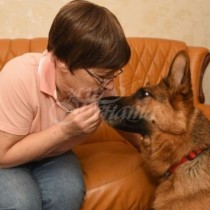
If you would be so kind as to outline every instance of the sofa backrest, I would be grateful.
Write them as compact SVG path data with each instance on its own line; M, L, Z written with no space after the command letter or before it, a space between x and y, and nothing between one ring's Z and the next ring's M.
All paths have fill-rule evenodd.
M191 60L191 73L193 86L195 98L195 102L203 102L204 98L202 90L202 78L206 67L209 62L210 58L209 50L205 48L199 47L191 47L187 46L184 42L174 40L155 38L130 37L128 40L132 52L130 62L124 67L125 73L119 77L116 81L116 85L118 93L122 95L128 95L134 92L139 87L144 85L148 83L154 84L158 82L163 77L167 74L170 64L176 53L181 50L185 50L189 53ZM0 39L0 69L2 69L3 65L7 62L14 57L29 52L41 52L46 49L47 43L47 38L35 38L31 39Z
M201 47L193 47L187 46L185 42L180 41L156 38L129 37L128 41L131 48L131 58L128 64L123 69L126 71L116 79L116 89L119 95L128 95L135 92L140 87L148 83L155 84L167 74L170 65L176 53L181 50L186 50L190 56L191 66L191 73L195 104L202 103L204 102L204 97L202 89L202 79L206 68L210 60L210 53L208 49ZM1 70L5 63L14 57L29 52L41 52L46 49L47 43L47 38L35 38L33 39L0 39L0 68ZM117 139L117 134L110 132L107 135L106 129L112 129L107 127L107 125L103 125L104 129L97 131L99 132L96 136L100 135L102 138L113 139L113 138Z
M11 59L17 56L21 55L25 53L32 52L40 52L44 51L45 48L46 50L47 42L47 38L35 38L33 39L0 39L0 70L1 70L5 63L9 61Z
M148 83L150 84L154 84L158 83L161 79L163 77L167 74L170 64L174 57L177 52L181 50L187 50L187 46L184 42L169 40L149 38L128 38L129 44L131 48L131 58L129 63L125 67L125 74L121 76L120 81L120 86L116 86L120 88L118 93L128 95L136 91L139 87L144 86Z
M171 63L174 57L178 51L182 50L186 50L190 56L191 64L191 70L192 82L195 99L195 103L202 102L204 101L204 98L202 88L202 80L205 69L209 62L210 58L209 50L205 48L201 47L193 47L187 46L184 42L175 40L164 39L156 38L145 38L134 37L128 38L129 46L130 44L132 54L129 63L125 67L125 73L119 78L119 82L117 85L118 93L128 95L136 91L140 87L146 85L147 83L154 84L158 83L168 72Z

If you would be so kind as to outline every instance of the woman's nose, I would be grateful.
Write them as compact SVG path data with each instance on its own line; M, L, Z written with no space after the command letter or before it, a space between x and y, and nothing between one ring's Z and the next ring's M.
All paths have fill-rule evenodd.
M114 89L114 80L110 80L104 87L105 89L112 90Z

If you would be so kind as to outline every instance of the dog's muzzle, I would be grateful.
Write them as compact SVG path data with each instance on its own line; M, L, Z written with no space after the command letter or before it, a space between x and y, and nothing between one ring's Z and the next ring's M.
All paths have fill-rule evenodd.
M109 125L115 128L126 131L135 133L139 133L142 135L148 135L149 133L149 127L147 121L139 115L138 111L135 109L135 105L129 102L130 101L129 97L122 97L113 96L109 97L105 97L99 100L98 105L101 111L102 115L102 117L106 120Z

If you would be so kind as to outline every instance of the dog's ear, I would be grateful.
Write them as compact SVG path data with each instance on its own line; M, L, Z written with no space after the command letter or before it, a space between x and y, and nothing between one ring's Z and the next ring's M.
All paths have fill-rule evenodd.
M170 67L169 72L167 78L170 88L171 89L175 92L180 91L184 94L187 94L192 91L191 79L190 72L190 60L188 55L186 51L181 51L177 53Z

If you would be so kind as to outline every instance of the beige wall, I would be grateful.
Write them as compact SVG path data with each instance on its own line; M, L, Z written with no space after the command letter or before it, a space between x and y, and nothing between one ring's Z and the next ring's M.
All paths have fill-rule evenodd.
M127 36L140 36L159 37L183 40L188 44L193 45L203 46L210 49L210 7L209 0L130 0L89 0L95 3L102 5L110 9L119 19L124 29ZM59 8L69 1L67 0L0 0L0 38L11 38L24 37L28 38L35 37L46 37L51 23ZM205 75L205 79L204 86L205 92L210 103L210 68Z

